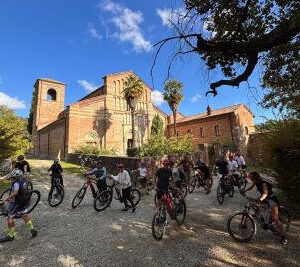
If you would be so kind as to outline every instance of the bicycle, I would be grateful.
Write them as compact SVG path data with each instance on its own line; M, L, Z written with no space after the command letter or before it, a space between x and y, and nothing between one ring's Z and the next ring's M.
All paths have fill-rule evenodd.
M105 210L111 203L111 201L112 203L114 188L117 196L116 200L118 200L122 203L123 201L120 189L117 186L117 182L113 180L112 181L112 185L109 185L107 190L105 190L98 194L96 198L94 200L94 209L98 212ZM139 203L141 198L141 194L139 190L135 188L131 188L133 189L130 189L130 196L133 202L135 208L135 206ZM132 207L130 203L129 202L129 207Z
M241 172L239 173L235 171L235 172L232 173L233 181L234 186L238 187L240 190L244 190L245 189L248 182L246 178L247 176L245 172Z
M136 188L140 190L144 188L146 188L146 189L148 192L154 189L154 182L152 178L145 177L146 181L145 185L144 183L143 185L140 179L140 177L135 176L135 178L133 180L133 187ZM133 171L130 173L134 173L137 171Z
M87 180L86 181L83 185L78 191L75 195L72 201L72 208L75 209L82 201L86 193L88 187L91 189L92 195L94 199L97 197L97 193L95 189L96 183L96 182L92 180L90 176L87 176Z
M200 171L196 169L195 174L192 178L191 181L189 189L189 193L191 194L194 190L197 185L198 188L203 187L206 191L207 192L211 189L212 185L212 177L210 177L204 180L204 176ZM207 181L209 181L209 184L207 184Z
M38 204L40 200L41 196L40 192L37 190L32 190L30 191L31 195L30 200L27 210L27 214L31 213L36 207ZM11 188L10 188L6 190L0 195L0 199L4 199L8 197L11 193ZM6 215L0 208L0 216L4 216ZM17 216L16 219L22 218L21 217L21 216Z
M275 224L273 220L271 212L269 210L268 204L258 204L256 200L252 198L245 196L245 208L243 211L235 213L228 218L227 225L227 229L229 234L235 241L243 243L249 242L253 239L256 234L257 228L255 221L256 219L263 230L271 230L275 234L279 234L278 230L276 230ZM283 206L279 206L279 218L284 227L284 231L288 232L290 227L291 221L291 217L287 209ZM254 213L252 216L250 213L252 210ZM237 231L233 228L237 225ZM248 231L250 233L245 233Z
M167 224L167 212L171 219L176 221L179 226L183 224L185 220L186 214L186 204L183 198L180 197L179 189L174 189L170 190L162 196L162 199L160 200L160 204L156 213L154 214L152 222L152 234L155 240L159 241L162 240Z
M64 188L61 183L60 178L61 177L53 176L51 183L51 187L48 196L48 202L50 206L55 207L56 207L61 204L64 198L65 194ZM52 178L52 175L51 176Z
M234 187L231 182L228 176L227 175L220 177L219 183L217 189L217 199L220 205L224 202L225 195L227 194L231 197L233 197L234 193Z

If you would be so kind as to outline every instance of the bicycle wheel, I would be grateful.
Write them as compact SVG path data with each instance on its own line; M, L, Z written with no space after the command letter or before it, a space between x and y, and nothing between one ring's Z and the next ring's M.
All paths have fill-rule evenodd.
M0 198L1 199L7 198L11 193L11 188L9 188L7 189L1 193Z
M256 232L256 225L253 218L248 214L244 212L239 212L230 216L227 222L227 229L229 234L234 240L238 242L245 243L251 241L254 236L255 236Z
M111 203L112 201L112 191L110 190L107 190L103 191L99 194L97 196L94 200L94 209L98 212L105 210Z
M219 183L218 187L217 188L217 199L220 205L224 202L225 193L224 190L222 183Z
M57 184L53 186L52 191L51 189L48 195L48 202L50 206L55 207L61 204L63 200L65 195L64 188L60 185Z
M140 202L141 196L140 191L137 189L131 189L130 192L130 196L133 202L134 206L138 206L136 205ZM131 207L130 203L129 206Z
M166 217L166 211L159 208L157 212L154 214L152 222L152 234L155 240L160 241L162 238L165 232L166 222L167 222Z
M87 189L84 185L76 194L73 199L72 202L72 208L75 209L82 201L85 195Z
M32 190L31 192L31 196L30 203L27 209L27 212L28 214L32 212L35 208L39 202L41 197L41 195L39 191L37 190Z
M189 190L190 195L194 190L196 186L197 180L197 178L195 177L193 177L190 183Z
M288 211L285 207L281 206L279 208L279 219L283 226L284 231L287 232L289 231L291 222L291 217Z
M179 226L183 224L185 220L186 214L186 205L184 200L180 199L178 199L178 203L175 199L176 202L175 203L176 218L175 218L177 223Z

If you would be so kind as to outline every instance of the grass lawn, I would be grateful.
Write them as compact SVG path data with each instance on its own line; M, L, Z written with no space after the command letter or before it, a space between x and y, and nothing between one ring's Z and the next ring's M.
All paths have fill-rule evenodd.
M0 194L2 192L9 187L10 187L10 182L4 181L0 181Z

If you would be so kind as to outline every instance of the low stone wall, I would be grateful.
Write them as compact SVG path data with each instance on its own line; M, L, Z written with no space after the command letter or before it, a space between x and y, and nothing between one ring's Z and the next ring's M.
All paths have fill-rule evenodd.
M137 158L126 157L116 156L106 156L84 155L72 153L69 153L66 158L67 162L76 164L80 165L82 162L85 167L91 167L89 168L95 167L95 163L99 160L103 161L103 166L107 167L107 172L111 174L116 174L118 170L117 167L118 164L122 163L124 164L126 169L132 170L137 169L141 160Z

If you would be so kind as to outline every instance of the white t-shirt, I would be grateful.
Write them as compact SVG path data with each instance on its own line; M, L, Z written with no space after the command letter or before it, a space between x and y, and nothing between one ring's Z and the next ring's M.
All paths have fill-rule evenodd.
M131 179L129 174L126 170L122 170L124 171L118 173L118 175L114 176L112 174L112 178L117 181L120 185L120 188L126 188L130 186L131 186Z
M230 159L228 162L229 170L232 172L237 170L238 169L238 165L236 161L234 160L230 161Z
M144 167L140 167L138 168L139 174L139 176L142 177L146 177L147 173L147 169Z
M239 166L245 165L245 161L243 157L244 156L239 155L241 156L236 156L235 160L236 160Z

